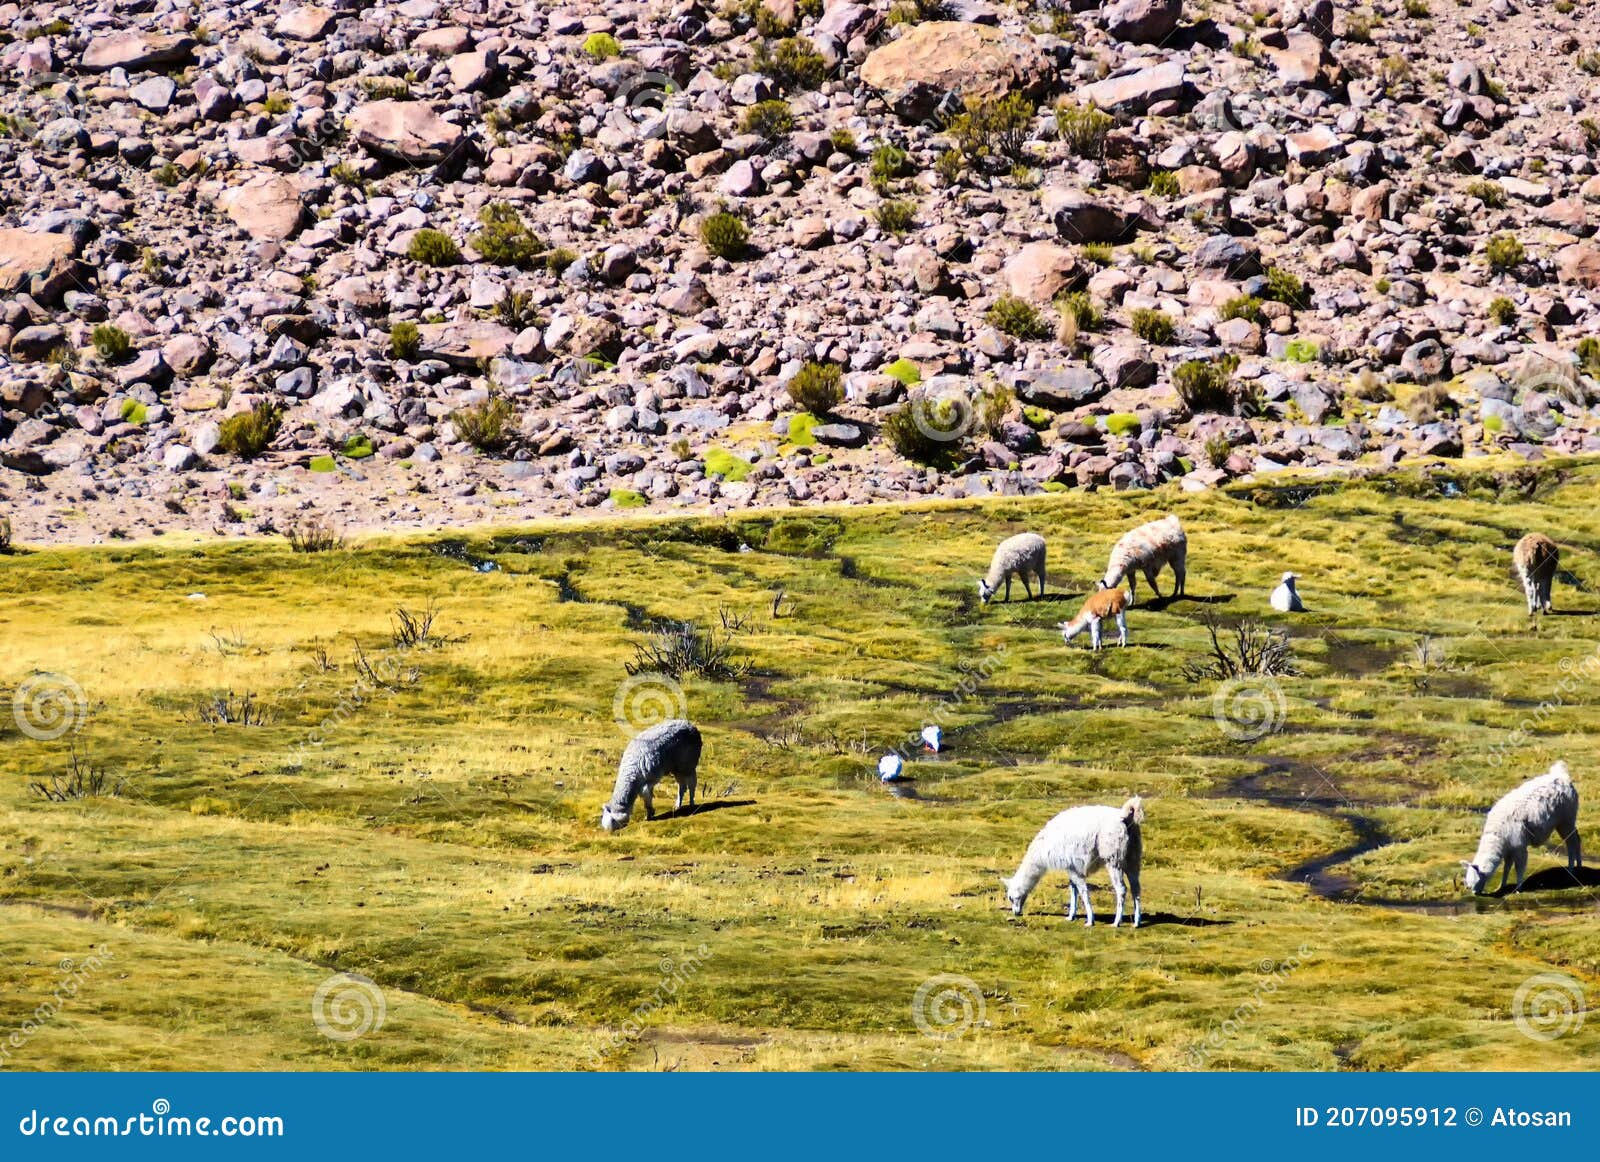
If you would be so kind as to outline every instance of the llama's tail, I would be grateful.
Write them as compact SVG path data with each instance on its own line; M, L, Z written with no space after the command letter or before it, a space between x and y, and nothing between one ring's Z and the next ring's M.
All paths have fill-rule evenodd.
M1145 821L1145 814L1141 797L1135 796L1130 798L1123 804L1122 815L1126 824L1139 825Z

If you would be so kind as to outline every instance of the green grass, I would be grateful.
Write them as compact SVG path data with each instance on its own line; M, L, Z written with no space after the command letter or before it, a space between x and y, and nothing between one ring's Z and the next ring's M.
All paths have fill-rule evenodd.
M725 449L714 448L707 451L704 460L705 472L709 475L716 474L731 482L743 482L752 466L749 461Z
M673 519L625 519L352 541L344 551L294 555L283 541L166 537L146 545L25 551L0 569L0 689L14 690L36 670L72 675L89 702L77 745L129 785L124 797L48 804L26 786L62 769L67 742L26 738L0 715L9 776L0 783L0 1029L19 1029L53 987L61 960L111 959L5 1063L26 1069L821 1068L1187 1068L1242 1005L1252 1006L1203 1060L1213 1069L1587 1069L1600 1051L1600 1022L1548 1043L1523 1037L1510 1017L1518 984L1553 970L1600 989L1594 902L1542 894L1441 914L1321 899L1282 870L1352 843L1351 816L1369 817L1391 841L1339 867L1371 899L1459 901L1458 860L1470 857L1485 808L1513 782L1564 756L1582 781L1600 759L1589 689L1573 687L1497 770L1490 757L1594 648L1591 616L1528 619L1509 570L1511 544L1529 528L1558 535L1576 581L1556 585L1558 611L1596 612L1600 467L1546 463L1319 488L1278 480L1219 493L1075 491L1028 499ZM715 620L720 606L744 616L745 681L685 683L682 698L706 736L701 813L602 833L596 825L624 740L612 712L641 628L653 619ZM1020 921L1001 910L999 886L1040 824L1068 804L1121 800L1146 795L1145 928L1066 926L1064 883L1047 878ZM1130 611L1130 649L1064 648L1053 628L1089 591L1117 534L1167 510L1187 525L1192 601ZM1283 729L1252 743L1231 740L1213 718L1213 690L1178 673L1203 648L1203 612L1284 624L1303 674L1282 680ZM972 585L998 539L1027 527L1050 538L1052 600L976 607ZM386 1001L383 1026L349 1042L323 1038L309 1015L315 989L339 971L371 977ZM910 1000L923 979L948 971L982 989L987 1023L950 1042L917 1033ZM871 773L876 757L943 707L947 754L909 763L921 799L887 795ZM202 695L252 692L271 715L265 726L206 726L193 711ZM611 1035L702 944L704 959L634 1042ZM392 650L392 609L441 603L431 648ZM1290 620L1266 612L1266 596L1284 569L1297 571L1310 613ZM357 686L355 648L398 663L392 689ZM1262 1000L1263 966L1302 962ZM1259 785L1276 799L1248 796L1233 781L1272 768ZM1333 805L1301 803L1302 785Z

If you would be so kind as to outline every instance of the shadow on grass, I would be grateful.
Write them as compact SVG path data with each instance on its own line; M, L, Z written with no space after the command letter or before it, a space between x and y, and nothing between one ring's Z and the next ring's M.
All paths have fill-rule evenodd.
M752 799L746 800L722 800L677 808L657 814L652 822L658 822L670 819L685 818L724 809L753 806L757 801Z
M1187 594L1176 596L1169 594L1153 599L1147 598L1139 603L1137 607L1161 612L1177 602L1188 602L1203 605L1221 605L1235 600L1236 594L1229 593L1199 596Z
M1527 876L1520 890L1510 883L1505 888L1488 894L1495 898L1502 898L1535 892L1544 892L1568 890L1576 888L1600 888L1600 868L1586 866L1577 868L1555 867L1543 868Z

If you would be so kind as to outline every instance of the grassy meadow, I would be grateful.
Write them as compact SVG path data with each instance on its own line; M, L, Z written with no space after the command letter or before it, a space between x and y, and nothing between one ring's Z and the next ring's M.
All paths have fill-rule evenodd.
M0 713L0 1067L19 1069L1578 1069L1600 1060L1600 1019L1539 1040L1513 1015L1540 973L1600 996L1600 910L1594 889L1539 887L1512 898L1465 899L1458 878L1495 797L1565 757L1587 799L1581 821L1598 862L1596 699L1600 466L1563 464L1530 470L1206 493L1069 494L965 504L575 524L351 541L343 551L295 555L283 541L162 540L114 548L29 550L0 558L0 692L47 718L41 683L67 678L84 692L80 717L58 738ZM1065 879L1047 877L1019 920L1004 910L1000 885L1038 828L1062 807L1146 796L1144 927L1112 929L1105 872L1093 876L1097 926L1064 923ZM1075 613L1121 531L1170 510L1190 534L1189 599L1131 610L1129 649L1064 647L1053 625ZM617 718L641 720L680 699L705 734L700 810L605 834L596 826L626 735ZM1205 618L1256 618L1289 632L1298 671L1255 693L1270 730L1247 739L1220 712L1217 685L1182 673L1205 652ZM736 679L630 682L626 666L658 620L718 621L738 617ZM977 606L974 582L998 539L1027 528L1048 536L1052 592L1046 601ZM1554 616L1530 620L1510 569L1511 545L1534 529L1566 545ZM947 752L910 761L910 788L894 795L874 777L876 758L932 720L944 723ZM1266 597L1284 569L1300 573L1307 614L1273 615ZM397 647L395 610L438 609L429 641ZM47 798L75 762L116 794ZM1529 873L1559 867L1557 852L1535 851Z

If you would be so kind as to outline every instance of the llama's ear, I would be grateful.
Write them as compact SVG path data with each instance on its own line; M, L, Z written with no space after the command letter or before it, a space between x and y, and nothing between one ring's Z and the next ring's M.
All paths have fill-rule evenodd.
M1462 868L1468 870L1475 870L1475 865L1470 861L1460 861Z

